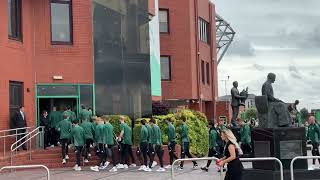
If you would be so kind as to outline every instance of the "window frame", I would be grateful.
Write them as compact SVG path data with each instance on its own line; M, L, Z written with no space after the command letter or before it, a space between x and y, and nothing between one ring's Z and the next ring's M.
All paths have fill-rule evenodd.
M159 30L160 34L170 34L170 20L169 9L163 8L159 8L159 15L160 13L160 11L166 11L167 15L167 32L161 32L160 29L160 18L159 19ZM160 14L159 16L160 17Z
M168 58L168 62L169 74L169 78L167 79L162 79L162 73L161 71L160 78L161 76L161 81L171 81L172 80L171 65L171 56L167 55L161 55L160 58L160 67L161 65L161 60L162 62L161 58L164 57Z
M204 42L202 43L210 44L210 23L208 22L204 19L200 17L198 19L198 33L199 41Z
M49 0L50 18L50 37L51 45L73 45L73 1L71 0L67 1L63 0ZM53 41L52 32L53 34L52 27L52 15L51 11L52 7L52 3L61 4L68 4L69 6L69 18L70 40L69 42L59 41Z
M201 60L201 78L202 84L205 84L206 83L205 70L205 61L203 60Z
M8 14L7 12L8 18L7 16L8 22L8 37L9 39L18 41L23 42L23 28L22 13L23 15L22 9L23 1L21 0L9 0L11 1L15 1L16 5L18 4L18 5L15 10L16 10L16 17L15 22L16 20L15 31L16 31L14 36L13 34L9 34L9 1L7 5L8 9ZM12 27L12 18L10 18L11 24L11 29ZM12 32L12 29L11 30Z
M206 62L206 82L209 86L210 84L210 63Z

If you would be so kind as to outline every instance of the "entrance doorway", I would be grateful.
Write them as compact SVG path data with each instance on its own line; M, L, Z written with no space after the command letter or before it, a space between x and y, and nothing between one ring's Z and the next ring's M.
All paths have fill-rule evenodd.
M64 111L66 107L70 107L72 111L74 111L78 116L77 99L78 98L39 98L38 112L38 116L39 118L44 110L46 110L49 114L51 110L52 112L53 107L57 107L57 111L61 111L62 112Z

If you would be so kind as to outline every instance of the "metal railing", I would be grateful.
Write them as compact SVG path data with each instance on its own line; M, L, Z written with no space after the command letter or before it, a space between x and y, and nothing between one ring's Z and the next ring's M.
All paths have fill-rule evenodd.
M0 171L0 172L6 169L21 169L36 168L44 168L46 170L47 174L47 180L50 180L50 172L47 166L43 165L24 165L20 166L6 166L1 168Z
M15 137L15 141L19 140L18 139L18 136L26 135L28 130L32 129L34 127L22 127L24 128L19 128L3 130L0 131L0 139L3 139L3 156L5 159L6 155L6 141L7 143L6 139L11 137ZM22 133L19 131L23 131Z
M283 169L283 165L281 161L277 158L273 157L264 157L260 158L240 158L240 161L245 162L260 161L275 161L279 164L280 170L280 180L283 180L284 178Z
M179 159L175 160L172 164L171 171L171 179L174 180L174 169L175 169L174 165L179 162L186 161L201 161L210 160L215 161L219 160L218 158L214 157L207 157L205 158L195 158ZM223 176L222 175L223 171L221 167L220 168L220 180L223 180Z
M40 138L40 142L41 146L43 146L44 134L44 127L42 126L40 126L38 127L27 134L23 137L18 140L14 143L12 144L10 150L11 150L10 157L11 167L13 164L14 152L18 150L20 147L24 145L28 142L29 142L29 149L28 147L29 155L29 160L32 160L32 139L33 139L38 136L41 135Z
M294 158L293 158L290 164L290 170L291 180L294 180L294 163L296 160L300 160L304 159L308 160L309 159L320 159L320 156L298 156Z

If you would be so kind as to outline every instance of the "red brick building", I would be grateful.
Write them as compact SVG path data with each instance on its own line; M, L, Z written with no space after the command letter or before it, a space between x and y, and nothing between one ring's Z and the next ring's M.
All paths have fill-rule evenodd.
M66 1L60 5L59 2L50 5L50 1L46 0L31 0L13 1L0 1L0 20L2 23L0 30L0 52L3 62L1 66L0 98L1 100L0 106L1 110L0 117L0 129L8 129L10 123L8 123L10 112L12 113L21 105L25 105L28 122L29 127L36 124L35 102L36 88L35 84L52 84L56 83L87 84L93 84L93 79L92 44L91 5L90 1L73 0L72 6ZM53 21L59 21L59 18L64 18L63 14L52 21L51 17L55 16L54 7L65 9L69 12L74 12L65 20L70 22L69 26L62 27L68 29L61 33L60 39L51 33L56 26ZM59 76L63 79L55 80L53 76ZM72 19L72 16L82 18L76 18ZM65 34L62 33L69 32Z
M205 113L209 119L215 118L216 109L217 85L217 65L216 44L215 13L215 6L208 0L187 0L183 3L180 1L175 1L159 0L159 7L160 33L162 84L162 99L172 105L177 106L185 105L192 109L199 110Z

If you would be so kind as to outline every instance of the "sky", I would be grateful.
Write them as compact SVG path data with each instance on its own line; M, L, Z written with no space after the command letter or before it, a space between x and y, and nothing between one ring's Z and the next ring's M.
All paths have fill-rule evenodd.
M320 0L307 0L303 1L299 0L213 0L216 6L217 13L227 21L236 32L235 38L227 53L218 67L219 96L225 95L225 84L223 80L229 79L227 82L227 93L229 93L234 80L239 81L239 91L249 86L249 92L257 95L261 95L261 86L266 81L268 72L272 72L277 75L277 79L273 86L275 97L287 102L293 102L297 99L301 101L298 109L305 107L309 109L320 109L320 4Z

